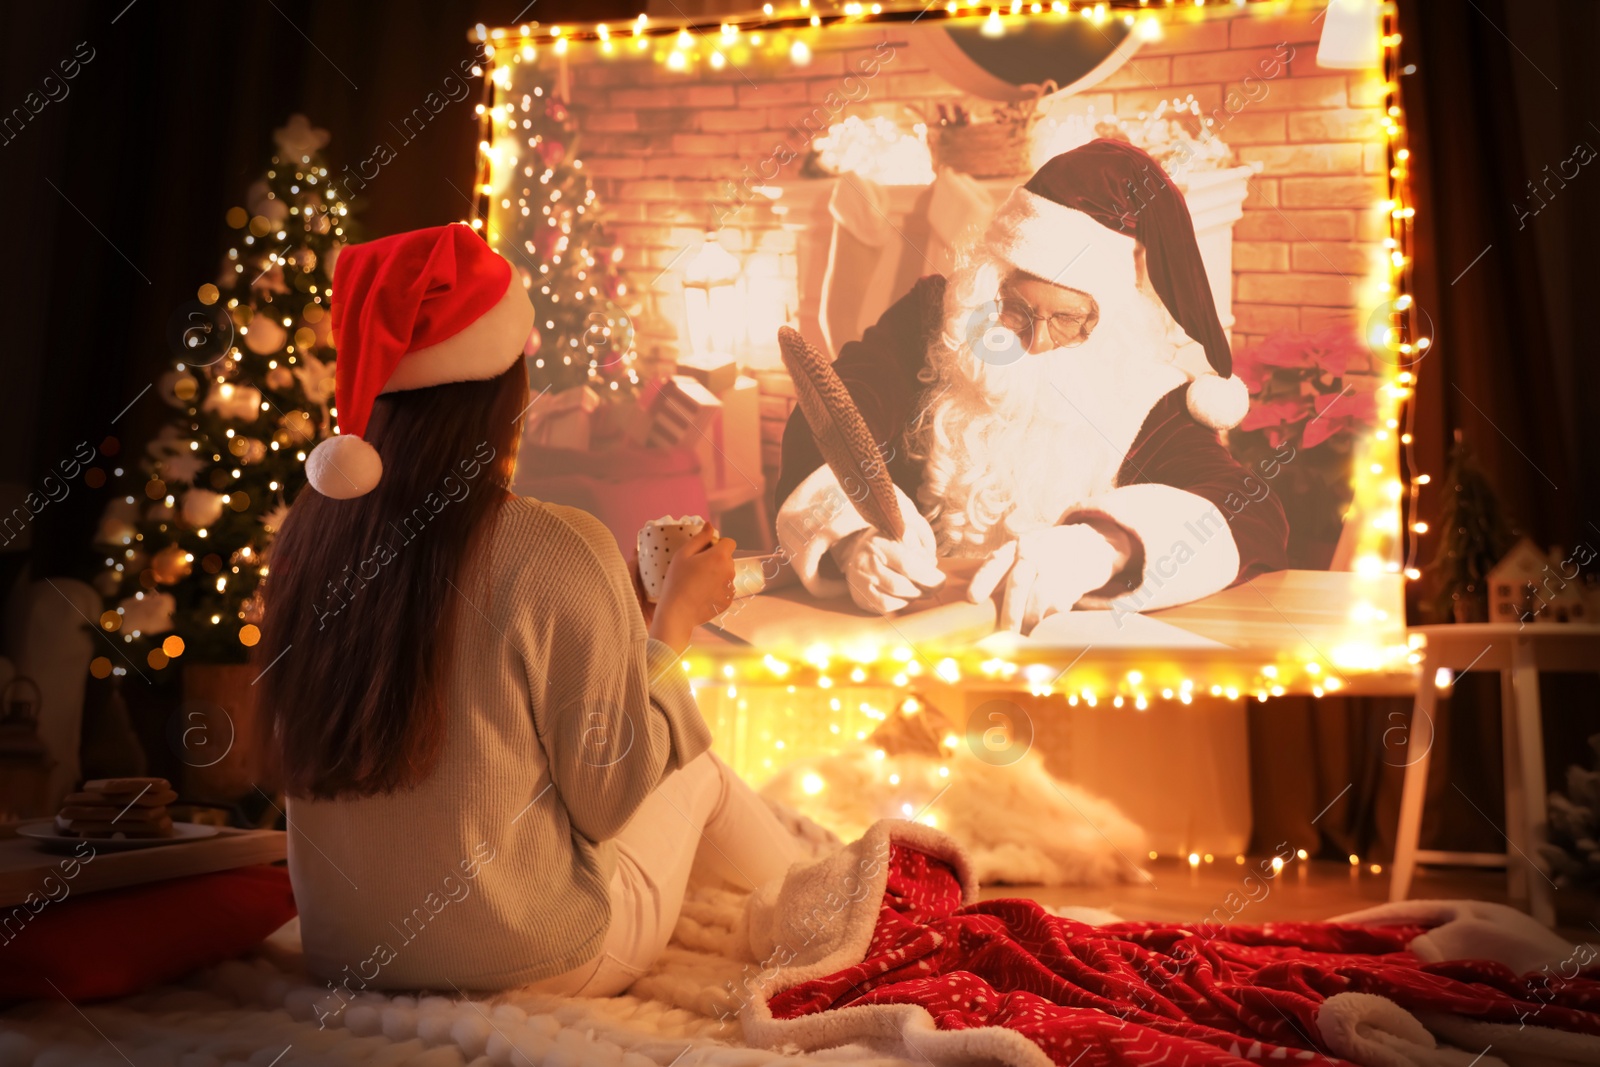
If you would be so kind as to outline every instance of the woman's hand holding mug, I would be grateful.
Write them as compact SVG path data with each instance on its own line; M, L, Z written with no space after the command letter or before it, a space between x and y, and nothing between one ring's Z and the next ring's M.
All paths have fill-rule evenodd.
M688 647L693 629L715 618L728 609L734 598L734 569L733 554L736 544L732 538L718 537L708 522L700 532L676 550L668 566L662 589L649 622L650 635L680 652Z

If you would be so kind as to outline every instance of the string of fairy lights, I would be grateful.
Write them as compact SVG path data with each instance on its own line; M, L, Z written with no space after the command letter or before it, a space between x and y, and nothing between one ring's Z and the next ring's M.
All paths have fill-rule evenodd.
M231 233L220 279L198 286L195 301L212 313L185 310L182 352L158 392L179 413L150 444L143 485L120 498L126 509L107 514L97 536L107 555L97 585L104 594L121 600L96 620L118 657L96 656L89 664L90 675L102 679L144 669L159 671L187 652L201 659L239 660L261 639L262 585L269 573L264 537L275 531L301 478L308 450L320 434L334 432L336 409L324 403L332 394L330 302L333 258L346 239L349 213L315 144L288 151L283 137L305 133L290 122L264 176L246 196L252 207L233 206L225 215Z
M1399 78L1415 73L1415 66L1402 64L1400 46L1402 41L1394 3L1384 4L1382 67L1385 84L1384 110L1389 197L1386 203L1390 229L1386 242L1394 295L1381 344L1398 356L1397 384L1407 389L1401 400L1411 400L1416 389L1414 368L1430 350L1432 340L1416 321L1419 314L1414 302L1412 243L1416 210L1410 195L1410 150L1406 142ZM1426 523L1416 517L1421 489L1431 481L1427 473L1418 473L1414 437L1415 403L1402 403L1404 427L1398 435L1404 470L1412 475L1406 484L1406 542L1404 576L1411 582L1422 577L1416 565L1421 536L1429 531Z
M1160 653L1145 653L1140 663L1097 655L1085 663L1020 662L975 651L930 657L907 642L885 647L817 646L787 655L765 650L690 650L682 664L692 681L721 686L736 700L739 684L786 687L887 686L907 691L975 682L985 687L1017 689L1041 696L1060 694L1072 705L1146 708L1158 700L1188 703L1198 697L1267 700L1293 691L1320 697L1347 688L1349 675L1385 674L1401 692L1421 652L1411 643L1374 644L1369 632L1404 633L1388 612L1396 606L1380 597L1355 604L1350 645L1249 668L1238 657L1184 656L1184 662L1162 662ZM1295 0L1115 0L1095 3L875 4L792 1L714 23L672 22L640 16L631 22L477 27L470 36L484 46L485 71L475 214L469 221L494 242L499 236L489 224L496 167L515 165L518 133L513 109L496 101L511 91L516 66L554 55L557 63L647 59L687 76L752 59L807 65L824 34L838 27L923 20L981 20L985 32L1024 32L1030 19L1120 20L1144 39L1158 39L1166 22L1208 16L1205 7L1292 9ZM1419 327L1412 286L1415 209L1409 190L1409 159L1399 78L1415 70L1402 64L1395 2L1381 4L1382 127L1387 165L1387 197L1374 207L1387 213L1384 266L1368 288L1379 310L1366 325L1368 345L1380 354L1379 425L1353 474L1352 516L1360 519L1353 570L1376 590L1421 577L1415 561L1426 524L1414 518L1420 490L1430 477L1417 471L1413 433L1416 368L1432 341Z

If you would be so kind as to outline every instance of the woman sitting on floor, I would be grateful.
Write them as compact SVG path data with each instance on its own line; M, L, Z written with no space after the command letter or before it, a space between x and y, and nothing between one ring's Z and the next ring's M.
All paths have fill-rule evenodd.
M366 988L495 989L528 984L562 994L615 995L651 966L670 938L692 868L749 889L784 872L802 849L750 789L707 750L711 739L677 661L694 627L724 611L732 597L732 541L705 531L674 558L648 627L629 572L608 529L583 511L513 496L508 490L530 392L522 352L534 318L521 278L469 228L454 224L347 247L337 265L332 297L340 434L321 443L306 462L311 488L298 497L272 551L260 677L265 748L276 758L288 799L289 861L308 965L343 997Z

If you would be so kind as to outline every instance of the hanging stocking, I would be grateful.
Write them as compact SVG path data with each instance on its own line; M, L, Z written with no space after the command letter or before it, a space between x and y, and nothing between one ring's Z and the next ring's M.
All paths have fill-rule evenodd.
M895 234L889 219L889 199L883 186L853 174L840 176L829 199L829 211L834 220L819 312L824 339L832 355L836 355L841 345L860 336L888 303L873 299L874 279L885 273L879 269Z

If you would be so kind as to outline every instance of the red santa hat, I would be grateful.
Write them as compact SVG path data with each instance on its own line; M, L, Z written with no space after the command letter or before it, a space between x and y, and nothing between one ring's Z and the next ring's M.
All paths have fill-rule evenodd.
M1186 405L1198 421L1219 431L1239 424L1249 408L1248 388L1232 374L1231 349L1217 313L1187 206L1181 193L1154 158L1128 143L1101 138L1050 159L1002 204L988 230L989 247L1010 265L1050 282L1096 295L1133 291L1137 284L1135 248L1143 246L1147 278L1171 317L1203 349L1214 374L1204 374L1189 384Z
M306 460L307 479L316 491L334 499L356 498L376 488L383 471L378 451L362 439L375 401L381 394L497 377L520 359L535 319L531 301L508 261L490 249L471 227L454 224L407 232L345 248L337 259L332 294L332 325L336 350L336 400L340 433L319 443Z

